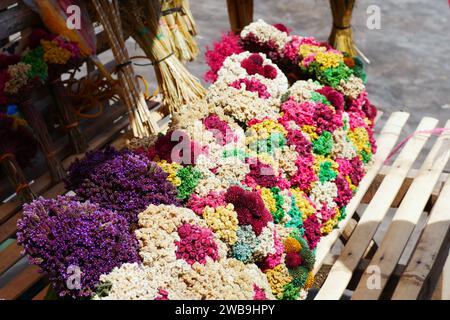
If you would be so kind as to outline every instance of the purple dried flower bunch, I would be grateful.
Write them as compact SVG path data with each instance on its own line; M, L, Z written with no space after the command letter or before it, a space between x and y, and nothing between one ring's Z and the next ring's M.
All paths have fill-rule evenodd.
M126 262L139 262L137 239L129 232L128 224L125 218L110 210L102 208L94 203L77 201L72 197L60 196L55 199L48 199L40 198L29 204L24 204L23 216L18 223L17 242L24 248L23 253L28 254L30 263L38 265L43 271L47 273L55 291L61 297L81 298L91 296L99 280L100 275L107 273Z
M103 151L98 151L88 154L85 158L74 163L70 168L66 185L72 189L80 200L88 200L99 205L104 208L116 211L123 216L132 224L137 223L137 215L151 204L159 205L160 204L175 205L179 204L176 188L167 180L167 174L145 156L136 154L126 149L117 151L112 148L108 148Z

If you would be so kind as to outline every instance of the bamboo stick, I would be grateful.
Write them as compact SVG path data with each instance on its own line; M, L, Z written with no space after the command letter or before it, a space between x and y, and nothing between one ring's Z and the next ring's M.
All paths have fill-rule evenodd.
M253 21L253 0L227 0L227 7L231 30L236 34L240 33L243 28Z
M353 34L351 24L352 15L355 2L355 0L330 0L330 5L332 13L333 21L331 32L329 38L329 43L336 49L343 52L347 53L353 57L357 55L357 52L353 40Z

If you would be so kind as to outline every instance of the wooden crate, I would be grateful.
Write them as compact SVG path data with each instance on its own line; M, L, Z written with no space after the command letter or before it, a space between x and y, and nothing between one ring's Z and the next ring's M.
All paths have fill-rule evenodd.
M37 298L43 298L48 283L44 275L40 273L37 267L25 264L20 255L21 249L15 240L16 224L22 213L22 206L19 200L13 195L14 191L5 178L0 174L0 299ZM98 149L110 144L120 147L124 142L129 124L125 106L121 102L105 101L105 111L101 116L93 120L86 119L81 121L81 128L88 141L88 151ZM41 26L41 22L37 14L32 11L20 1L8 0L0 0L0 46L16 40L30 28ZM42 156L33 166L25 171L27 178L32 189L36 194L46 197L53 197L66 192L63 182L53 184L44 162ZM57 154L65 169L78 157L82 157L82 154L72 154L72 149L67 135L54 129L55 124L50 121L48 126L56 147ZM53 101L46 90L40 90L36 94L34 105L45 112L53 107ZM150 110L155 114L155 118L159 119L158 124L161 130L165 129L170 119L168 113L160 112L158 103L149 101L148 105ZM101 31L97 36L97 54L108 53L109 45L105 34ZM106 61L106 67L111 71L115 66L114 61Z
M417 133L403 147L391 166L387 167L382 164L393 148L410 114L403 112L393 112L377 139L378 149L374 163L361 183L359 190L347 207L348 217L331 234L321 240L318 246L315 271L327 276L314 299L340 299L346 296L354 299L449 299L449 262L444 265L449 256L450 235L449 231L450 219L450 174L442 173L450 157L450 119L445 124L446 129L437 139L419 170L411 169L437 124L437 119L426 117L422 119L417 128ZM389 225L381 241L375 242L374 236L381 223ZM330 253L333 246L340 238L344 247L337 256ZM407 264L399 264L401 256L408 250L413 252L406 257ZM392 220L386 221L388 209L396 210ZM426 221L424 227L418 224L424 214ZM415 229L419 237L411 237Z

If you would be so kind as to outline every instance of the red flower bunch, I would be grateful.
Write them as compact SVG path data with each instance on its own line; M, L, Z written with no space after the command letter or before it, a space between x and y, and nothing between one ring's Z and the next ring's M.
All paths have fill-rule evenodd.
M345 103L344 96L339 92L332 88L328 86L321 87L323 88L317 90L317 92L323 95L335 108L337 112L343 112L344 110Z
M199 155L203 153L207 153L207 146L202 146L196 142L192 141L185 132L179 131L171 131L166 134L159 136L154 144L148 149L141 148L136 150L136 153L143 154L151 160L153 161L158 160L165 160L168 162L174 162L188 164L195 164Z
M320 229L321 226L318 220L316 215L311 215L303 222L303 226L305 231L304 236L308 243L309 248L312 250L317 246L317 244L322 236Z
M241 61L241 67L245 69L249 75L253 75L258 74L266 78L271 79L275 79L277 75L277 71L273 66L269 65L264 65L263 67L263 57L258 53L253 53L247 58Z
M267 210L261 197L257 192L247 191L238 186L231 186L225 194L225 201L233 204L238 216L239 225L250 225L257 236L261 235L262 229L267 225L268 221L272 221L272 216L268 210Z

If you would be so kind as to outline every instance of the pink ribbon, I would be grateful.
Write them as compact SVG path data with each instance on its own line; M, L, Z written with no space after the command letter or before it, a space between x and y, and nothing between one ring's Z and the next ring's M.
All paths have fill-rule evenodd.
M408 141L414 136L417 134L424 134L439 135L445 132L450 132L450 128L434 128L436 129L428 130L422 130L416 131L409 135L400 142L394 148L389 154L385 161L384 160L384 165L387 165L392 158L406 143Z

